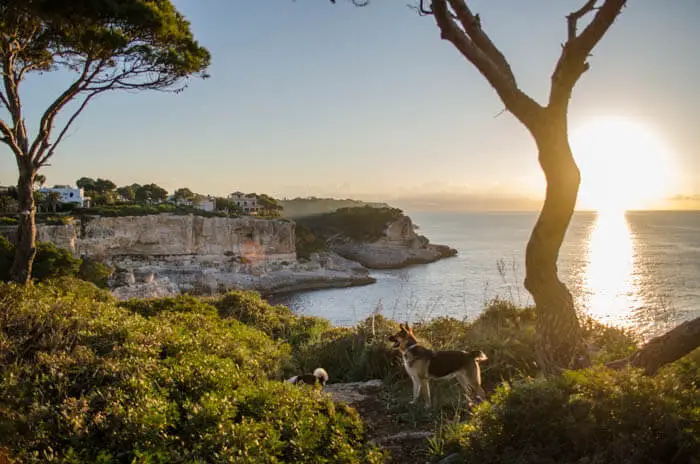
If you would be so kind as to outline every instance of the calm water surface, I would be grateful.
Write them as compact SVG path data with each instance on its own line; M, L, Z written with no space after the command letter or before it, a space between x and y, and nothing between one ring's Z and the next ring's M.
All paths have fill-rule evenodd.
M645 337L653 336L680 322L700 315L700 212L631 212L624 213L577 213L574 217L560 254L560 275L573 293L579 309L606 323L627 327ZM486 301L498 296L522 305L532 303L531 296L523 289L525 245L537 217L536 213L408 213L431 242L449 245L459 250L459 256L427 265L413 266L404 270L373 271L378 283L363 287L304 292L279 298L273 302L286 304L296 312L328 318L336 325L352 325L379 308L385 316L413 321L446 315L473 320L482 310Z

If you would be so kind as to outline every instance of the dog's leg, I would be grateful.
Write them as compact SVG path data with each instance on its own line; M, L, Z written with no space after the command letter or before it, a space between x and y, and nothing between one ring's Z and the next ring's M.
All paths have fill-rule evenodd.
M473 378L469 376L465 376L469 382L469 385L473 391L480 402L486 400L486 394L480 383L480 375L478 364L477 366L477 375Z
M463 390L465 398L469 407L471 407L473 404L471 397L471 391L469 378L467 374L463 371L459 371L456 376L456 378L460 385Z
M431 400L431 396L429 383L429 379L421 379L421 386L423 390L425 393L425 403L427 408L430 408L432 404Z
M413 383L413 400L409 403L411 404L415 404L418 399L420 395L421 388L421 384L420 380L416 377L411 375L411 379Z

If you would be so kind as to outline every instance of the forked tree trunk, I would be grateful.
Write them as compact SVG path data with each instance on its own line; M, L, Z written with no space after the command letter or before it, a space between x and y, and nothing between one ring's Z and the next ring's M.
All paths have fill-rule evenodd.
M30 283L31 277L32 265L36 250L35 204L32 189L36 172L34 168L20 163L19 168L20 173L18 181L17 190L19 209L19 213L18 225L15 244L15 253L10 275L12 281L22 284Z
M578 367L588 361L581 358L582 336L572 296L565 284L559 280L557 269L558 256L576 204L580 175L569 145L565 116L550 117L533 133L539 152L539 161L546 178L546 194L544 204L527 246L526 253L526 278L524 284L533 297L536 305L537 353L541 368L546 372L557 372L561 369Z

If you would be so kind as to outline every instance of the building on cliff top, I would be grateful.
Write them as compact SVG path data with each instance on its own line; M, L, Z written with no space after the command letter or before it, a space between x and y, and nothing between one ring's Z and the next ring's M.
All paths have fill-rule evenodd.
M229 200L236 204L240 211L246 214L255 215L259 212L260 206L258 202L258 198L256 194L248 194L238 191L237 191L229 195Z

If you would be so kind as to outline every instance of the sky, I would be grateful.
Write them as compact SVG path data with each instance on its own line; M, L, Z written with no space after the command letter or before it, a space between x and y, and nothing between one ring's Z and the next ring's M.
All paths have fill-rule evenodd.
M81 176L109 178L119 185L154 182L171 191L182 186L204 194L225 195L234 191L266 193L279 197L322 196L451 204L468 208L535 209L545 189L533 140L523 127L508 113L482 76L447 42L441 40L434 20L411 11L404 0L374 0L369 7L357 8L342 0L333 5L327 0L258 0L250 3L225 0L174 0L175 5L189 19L195 38L212 52L211 79L192 81L184 93L115 93L99 97L85 111L44 172L50 184L73 184ZM700 135L697 108L700 103L700 60L698 56L700 4L697 0L632 0L590 57L591 69L579 81L570 104L571 130L606 116L639 121L660 140L673 173L667 194L678 199L667 204L700 205ZM565 15L582 4L582 0L475 0L470 6L481 15L482 25L509 60L522 89L542 103L546 100L550 76L565 36ZM22 88L30 126L38 120L41 110L68 82L68 76L47 74L30 78ZM10 151L0 147L0 185L16 182L16 167Z

